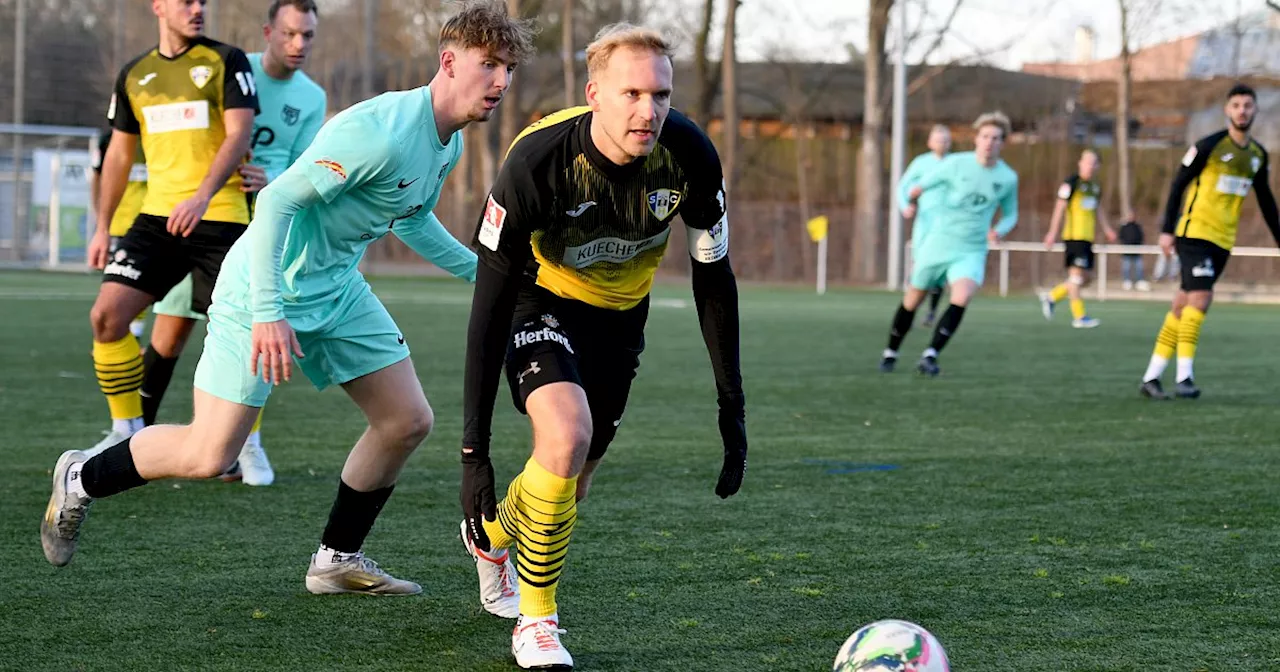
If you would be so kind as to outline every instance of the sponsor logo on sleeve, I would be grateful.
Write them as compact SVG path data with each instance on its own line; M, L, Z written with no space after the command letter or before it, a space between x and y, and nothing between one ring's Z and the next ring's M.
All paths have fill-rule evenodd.
M491 193L486 204L477 241L487 248L493 251L497 251L502 230L508 211L496 201Z

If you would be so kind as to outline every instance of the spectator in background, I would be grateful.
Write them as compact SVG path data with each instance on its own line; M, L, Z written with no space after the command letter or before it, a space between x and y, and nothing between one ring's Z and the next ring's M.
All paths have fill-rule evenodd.
M1144 279L1144 261L1141 254L1135 253L1127 253L1123 255L1122 264L1123 289L1127 291L1134 289L1145 292L1151 290L1151 284ZM1131 210L1125 210L1125 221L1119 232L1120 241L1123 245L1138 246L1143 244L1144 238L1141 226L1136 220Z

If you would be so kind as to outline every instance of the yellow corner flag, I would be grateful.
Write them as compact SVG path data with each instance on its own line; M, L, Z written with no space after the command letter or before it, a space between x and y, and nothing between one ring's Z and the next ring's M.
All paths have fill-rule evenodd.
M808 231L811 238L814 242L818 242L826 238L828 233L829 222L828 217L824 215L820 215L809 220L806 225Z

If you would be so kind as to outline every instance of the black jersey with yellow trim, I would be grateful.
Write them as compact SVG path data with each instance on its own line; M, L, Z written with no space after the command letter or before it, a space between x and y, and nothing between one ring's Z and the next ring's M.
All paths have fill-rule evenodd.
M1280 242L1280 220L1269 184L1268 154L1261 144L1251 138L1243 148L1236 143L1224 128L1199 140L1184 155L1170 192L1163 231L1181 237L1205 240L1229 251L1235 245L1242 206L1250 188L1254 190L1264 217L1275 238Z
M140 135L148 169L148 187L141 212L166 218L176 205L194 195L211 167L225 136L223 111L236 108L259 109L252 69L243 50L202 36L193 40L183 52L170 58L154 47L124 65L116 81L107 116L113 128L129 134ZM249 215L238 172L234 172L221 189L212 196L204 217L210 220L248 224Z
M1074 173L1059 186L1058 198L1068 203L1064 213L1065 219L1062 236L1063 241L1094 241L1096 234L1097 212L1101 195L1101 187L1097 182L1082 179Z
M667 246L673 220L678 214L691 232L691 249L712 256L727 253L724 187L718 155L708 137L684 115L673 109L662 127L654 150L646 157L624 166L613 163L597 149L590 136L592 114L589 107L577 107L556 112L525 129L514 141L488 199L474 241L481 261L501 271L528 265L535 283L557 295L606 309L623 310L636 306L648 293Z

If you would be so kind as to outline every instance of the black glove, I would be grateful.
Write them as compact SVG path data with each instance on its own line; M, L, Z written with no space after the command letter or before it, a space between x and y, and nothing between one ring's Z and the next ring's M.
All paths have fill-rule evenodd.
M483 525L483 520L496 520L496 503L494 487L494 472L487 448L470 448L464 447L462 453L462 479L460 499L466 525L466 529L475 545L482 550L490 551L490 543Z
M737 493L745 476L747 452L748 448L743 407L739 404L722 404L718 414L718 424L724 447L724 461L715 492L722 499L727 498Z

